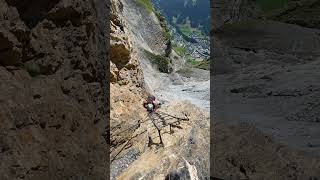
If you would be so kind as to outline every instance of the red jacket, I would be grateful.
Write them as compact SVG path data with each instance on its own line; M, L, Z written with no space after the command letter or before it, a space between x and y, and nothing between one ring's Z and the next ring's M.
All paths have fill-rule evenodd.
M152 103L154 106L154 110L158 109L159 107L160 102L159 102L156 100L155 100L151 102L147 100L146 99L143 103L143 107L146 108L147 106L147 104Z

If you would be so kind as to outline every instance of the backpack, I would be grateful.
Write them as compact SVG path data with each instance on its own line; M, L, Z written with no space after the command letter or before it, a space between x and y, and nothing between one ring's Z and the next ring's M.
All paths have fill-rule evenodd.
M148 103L146 106L147 111L152 112L154 109L154 104L152 103Z

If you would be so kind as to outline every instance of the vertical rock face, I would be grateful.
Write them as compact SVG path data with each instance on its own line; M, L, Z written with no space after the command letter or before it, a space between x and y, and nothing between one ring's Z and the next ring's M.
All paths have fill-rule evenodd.
M156 54L164 54L166 46L162 28L157 18L153 12L148 12L145 8L134 1L130 0L112 0L111 25L111 75L113 79L111 86L111 146L110 150L111 166L111 179L162 179L169 178L170 175L176 175L177 178L188 179L195 177L202 179L209 179L209 119L208 114L202 111L195 106L187 102L178 102L167 104L160 108L159 113L148 114L142 106L142 98L147 90L143 83L138 83L144 81L139 63L141 63L145 69L143 70L146 80L155 74L152 66L146 67L149 61L146 57L144 50L151 51ZM156 81L151 85L151 89L161 86L161 81ZM177 57L172 61L179 61L177 54L171 54L172 58ZM163 147L160 143L160 137L163 141ZM150 61L155 60L150 57ZM160 134L158 129L161 129Z
M104 31L108 28L101 22L107 22L107 6L101 2L89 0L62 0L46 1L34 0L30 1L0 0L0 127L0 179L101 179L107 176L106 165L108 154L106 154L106 123L107 111L104 85L106 81L107 56L106 52L107 38Z
M128 25L126 19L122 16L123 6L122 1L116 0L111 0L111 16L110 23L111 29L110 36L110 73L111 77L110 88L110 92L111 100L110 98L111 112L110 116L111 120L110 122L111 128L111 158L114 158L135 130L135 127L127 131L125 130L138 123L139 120L145 118L144 109L142 106L143 99L142 98L145 93L143 76L142 71L139 65L137 54L133 47L131 40L132 36L128 29ZM123 131L125 133L117 133Z
M250 0L211 0L212 12L211 21L212 19L212 25L213 29L217 29L226 23L231 23L239 21L246 20L258 17L259 15L259 10L254 2Z
M111 73L112 77L111 82L113 83L121 81L121 84L129 85L138 87L142 87L143 83L142 71L139 66L138 58L135 51L133 49L131 40L131 36L128 29L126 21L122 16L122 10L123 6L121 1L111 1L111 18L110 22L111 30L110 34L111 38L110 39L111 51L110 55Z
M302 0L298 1L290 0L288 2L288 8L283 11L280 13L275 15L273 18L280 21L293 24L298 24L298 25L310 28L315 28L320 29L320 1L316 0Z
M262 9L259 5L257 1L249 0L211 0L212 16L212 25L213 29L217 29L226 23L234 23L234 22L250 20L260 18L262 17L272 19L279 21L311 28L315 28L319 29L319 19L320 15L319 10L320 6L320 2L316 0L290 0L286 1L286 5L284 7L271 9L265 14ZM269 3L272 4L272 2Z
M152 12L147 11L143 6L137 4L137 1L127 0L123 0L123 15L127 22L129 28L128 29L133 35L132 40L135 44L134 48L138 50L141 48L154 52L156 54L165 54L165 50L168 42L164 36L164 30L159 21L158 17Z
M259 16L243 15L250 6L250 1L234 1L243 4L239 6L232 6L222 0L217 2L212 9L213 18L212 49L213 73L211 77L214 85L211 90L214 101L214 119L212 139L211 164L211 176L222 179L228 179L232 176L244 179L310 179L320 176L319 167L319 148L318 143L320 138L319 133L320 126L318 117L319 111L319 85L318 80L320 76L319 69L320 40L318 27L316 25L318 14L318 1L307 0L303 1L288 1L288 7L263 14L263 21ZM231 21L224 21L228 16ZM218 6L220 1L222 5Z

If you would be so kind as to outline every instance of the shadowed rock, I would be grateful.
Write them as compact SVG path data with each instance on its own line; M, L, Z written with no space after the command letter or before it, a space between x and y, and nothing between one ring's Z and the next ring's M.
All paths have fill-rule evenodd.
M49 11L57 4L62 0L6 0L7 3L11 6L12 6L16 7L20 15L21 19L25 22L27 26L31 29L37 25L38 23L44 19Z

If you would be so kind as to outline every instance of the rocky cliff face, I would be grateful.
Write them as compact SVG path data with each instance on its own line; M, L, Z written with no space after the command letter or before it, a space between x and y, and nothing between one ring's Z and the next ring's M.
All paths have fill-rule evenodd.
M217 29L223 25L227 23L232 23L242 21L252 20L257 19L271 19L292 24L297 24L305 27L314 28L319 28L319 9L320 5L319 1L315 0L290 0L286 1L285 7L281 8L277 8L266 11L262 10L261 5L259 5L258 1L246 0L223 0L215 1L211 0L212 16L211 17L213 29Z
M144 108L142 107L143 97L146 93L144 87L143 75L140 67L136 50L133 47L132 40L132 36L128 28L128 24L126 20L123 16L123 6L122 1L113 0L111 3L111 20L110 18L111 29L110 36L111 34L110 43L111 47L110 56L110 71L111 75L110 92L111 100L110 98L111 108L110 120L111 128L111 153L110 157L113 158L126 142L130 137L130 135L137 129L133 128L128 131L129 132L121 133L116 136L113 132L121 131L129 128L137 123L137 120L144 118Z
M251 126L244 123L229 125L219 122L213 127L215 131L212 140L215 144L212 144L213 153L211 155L211 173L213 177L224 179L282 179L313 179L319 177L319 170L320 166L319 162L320 158L314 154L293 150L285 145L277 143L274 139Z
M132 34L132 40L134 44L134 48L139 52L142 48L155 53L156 54L165 54L166 45L167 41L164 35L163 30L159 21L155 13L146 11L142 6L137 4L137 1L123 0L123 4L124 8L123 14L128 23L129 30Z
M163 179L173 174L181 178L189 178L192 176L196 176L200 178L208 178L209 174L209 153L208 149L209 141L209 118L207 114L194 106L186 102L175 102L159 109L168 114L163 114L159 116L155 115L156 125L154 125L144 108L142 107L143 99L147 93L154 93L149 89L155 89L161 85L156 81L151 83L145 79L154 76L169 76L164 73L155 73L156 69L152 67L150 63L153 59L148 59L145 54L144 49L156 54L164 54L166 46L166 41L163 35L163 30L157 18L154 13L150 13L135 1L127 0L116 1L112 1L111 38L111 72L112 76L111 93L111 179ZM156 126L161 128L161 136L164 144L161 146L158 132ZM189 118L189 121L179 119L179 117L185 118L186 114ZM153 140L148 148L148 136ZM161 124L163 119L169 124ZM157 81L157 77L153 78ZM176 116L176 118L170 116Z
M262 12L260 10L254 2L255 1L247 0L221 0L217 1L211 0L211 7L212 11L211 20L212 24L211 25L213 29L217 29L223 25L227 23L231 23L246 20L257 18L261 16L260 12Z
M106 82L107 56L106 48L108 43L106 35L107 7L103 1L79 0L66 0L42 1L34 0L30 1L0 0L0 85L1 89L0 96L0 162L0 179L101 179L107 177L107 166L108 156L105 152L107 147L106 141L107 127L106 122L108 106L106 106L107 98Z
M305 27L314 28L320 29L320 21L319 23L320 15L320 10L319 12L320 6L320 2L316 0L309 0L305 1L288 1L292 3L291 4L287 9L280 13L275 15L273 18L280 21L293 24L297 24Z
M133 48L132 40L131 39L132 35L130 33L128 29L127 21L123 17L122 12L123 14L123 5L121 1L111 1L111 34L110 44L111 46L110 62L111 70L111 82L114 83L116 82L122 85L131 85L135 84L137 88L138 87L142 87L143 83L142 72L139 66L138 58Z
M111 1L111 29L110 36L111 34L110 43L111 46L110 51L110 65L111 81L110 85L111 91L111 118L130 119L132 114L136 115L140 111L143 109L137 104L141 104L141 97L145 94L143 76L141 68L140 69L137 53L133 48L132 39L131 41L132 36L128 29L127 21L123 17L123 5L121 1ZM124 115L127 117L119 117L118 113Z
M135 131L129 136L134 137L129 144L124 144L122 152L115 158L111 167L111 175L112 179L134 179L138 178L143 179L164 179L170 177L176 177L184 179L189 179L193 176L202 179L209 178L209 130L209 115L193 105L187 102L175 102L170 104L165 108L161 108L160 113L161 117L156 117L155 122L161 129L161 137L164 144L160 146L160 140L156 129L151 120L146 117L139 122L138 121ZM152 144L148 148L148 135L152 138ZM115 130L112 134L124 134L123 131ZM161 122L161 118L164 118L168 124L164 125ZM176 118L186 118L187 116L188 120L178 119ZM120 152L117 148L115 153ZM172 124L171 128L169 124Z
M214 131L213 135L211 172L213 176L225 179L234 176L251 179L299 179L320 177L319 163L313 160L319 159L318 144L320 138L318 133L320 128L318 117L319 111L319 84L317 79L320 77L319 70L320 41L317 28L312 28L312 21L307 17L303 18L297 13L304 9L312 14L316 11L317 3L307 5L306 1L299 1L296 9L278 11L278 15L265 16L265 19L257 18L224 23L219 29L212 30L213 46L213 72L211 77L214 85L211 91L214 102L214 120L216 124L211 125ZM289 0L289 4L294 2ZM228 1L220 1L224 3Z

